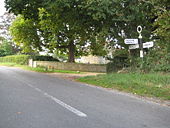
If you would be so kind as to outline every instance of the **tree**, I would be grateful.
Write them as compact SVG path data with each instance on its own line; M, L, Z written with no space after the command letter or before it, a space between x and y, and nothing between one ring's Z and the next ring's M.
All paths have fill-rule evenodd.
M89 38L87 38L88 34L89 36L90 34L87 30L84 23L88 21L84 19L88 17L82 17L83 12L79 13L78 3L75 3L75 1L54 1L56 2L49 3L49 5L47 9L41 8L39 14L40 12L40 18L33 18L35 21L35 19L39 19L38 21L41 27L41 29L39 32L43 40L43 43L46 48L53 50L58 49L62 49L59 51L68 52L69 59L67 60L70 62L74 62L75 55L81 55L85 50L85 45L88 43L86 42L90 43ZM10 32L17 38L13 39L18 42L22 40L22 44L24 40L21 39L27 39L20 36L22 36L22 35L15 33L15 29L19 30L17 27L13 27L14 29L10 29L14 31ZM10 11L15 10L14 12L14 13L19 12L15 9L10 9ZM29 14L23 12L24 17L28 15ZM80 18L81 16L84 20L80 19ZM21 37L21 38L15 36L17 35ZM26 31L28 30L25 30L25 33L27 36ZM15 8L15 6L12 6L12 8ZM37 21L33 23L37 24ZM24 43L28 45L29 43ZM33 41L32 41L33 44L35 42ZM21 30L21 28L20 31L22 34ZM21 12L23 11L18 11ZM91 30L92 32L92 27ZM35 29L35 25L34 26Z
M9 41L4 39L0 45L0 57L10 55L16 54L18 52L18 48L14 45L12 44L14 43L10 42Z
M110 38L117 39L120 44L124 46L123 42L124 38L137 38L138 34L136 31L137 26L140 25L144 28L143 34L144 40L149 39L151 36L153 19L155 18L152 11L154 9L153 4L146 0L114 0L116 1L110 0L104 0L106 1L100 0L90 0L85 7L87 10L87 14L93 17L94 21L94 24L97 23L97 28L100 29L99 31L105 32L108 37L106 38Z
M47 48L53 50L57 49L63 52L68 52L68 62L74 62L75 55L80 55L85 52L84 48L87 48L88 45L90 49L87 50L87 52L91 51L92 54L101 54L106 52L101 52L104 48L108 42L108 40L115 40L124 47L128 47L123 43L124 37L133 38L137 37L136 27L139 25L143 26L145 30L143 34L146 39L150 38L152 29L151 25L153 17L151 11L153 7L149 1L145 0L133 0L135 1L127 0L71 0L65 0L45 1L41 0L27 1L6 0L6 5L7 9L15 14L22 14L26 20L31 20L34 22L32 30L33 29L39 26L38 33L36 35L40 36L43 41L39 46L43 45ZM33 42L37 44L35 40L30 44L34 47ZM29 45L28 41L26 45Z
M29 18L34 19L38 20L38 8L44 7L46 2L46 0L5 0L5 6L9 13L12 13L16 15L23 14L24 18L31 19Z
M41 9L40 12L40 24L44 41L47 48L51 48L51 50L59 50L68 54L68 62L74 62L74 61L76 54L79 55L81 54L83 49L81 48L86 44L83 39L84 36L85 38L86 32L86 31L82 24L78 21L74 20L74 19L75 16L72 17L74 18L64 16L64 15L68 12L64 10L62 11L58 11L59 9L58 5L54 5L51 7L47 9L49 10ZM67 14L68 15L71 15L71 11L70 14ZM74 21L76 22L73 24Z
M19 50L17 46L12 42L11 37L9 32L9 28L12 22L15 18L16 17L12 14L6 12L1 16L0 17L0 56L12 55L18 52Z
M166 48L168 53L170 53L170 37L169 39L170 35L170 2L169 0L165 0L159 1L160 0L156 0L154 1L153 1L155 8L156 12L155 14L157 17L156 21L155 19L154 27L156 27L156 30L154 32L158 37L160 39L159 43L161 47Z
M40 35L39 37L36 24L34 24L34 21L30 19L24 19L23 16L18 16L14 21L11 26L10 28L10 32L12 36L13 40L16 44L20 46L23 51L23 52L30 53L34 52L35 51L41 50L42 46L41 45Z

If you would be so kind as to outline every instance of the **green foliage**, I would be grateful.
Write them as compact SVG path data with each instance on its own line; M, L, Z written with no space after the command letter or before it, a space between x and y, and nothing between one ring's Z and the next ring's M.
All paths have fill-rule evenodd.
M106 53L105 49L106 44L112 46L115 44L115 40L119 44L127 49L129 47L123 42L124 38L137 38L138 34L136 31L136 27L140 24L143 28L142 34L143 38L143 42L153 40L156 36L160 39L157 43L159 47L163 49L167 49L168 52L164 52L164 54L168 54L170 50L170 33L169 4L170 6L169 0L123 0L58 0L50 1L38 0L30 1L6 0L6 6L8 10L18 15L19 14L24 15L18 17L13 24L11 28L11 32L15 41L26 51L36 51L45 48L52 52L56 51L61 54L67 54L69 62L74 62L75 56L87 55L89 53L95 55L105 55ZM157 62L153 56L151 57L148 56L145 60L143 67L147 69L153 59L157 64ZM161 69L169 70L165 68L169 67L165 64L167 66L161 66ZM141 63L137 61L136 65L137 69ZM118 56L124 53L116 53L115 52L115 56Z
M123 66L121 63L116 63L118 62L115 61L107 63L106 70L107 74L108 73L116 72L124 67Z
M10 63L14 63L23 65L27 65L28 64L28 60L31 59L33 59L35 61L57 61L59 60L52 58L54 57L48 56L38 56L24 55L14 55L10 56L0 57L0 62L5 63L6 62Z
M14 21L10 27L10 32L12 36L14 42L21 47L24 53L29 53L34 51L41 50L41 46L42 46L40 39L40 36L38 35L37 26L35 22L33 20L29 19L24 19L21 15L17 17Z
M159 39L157 42L161 48L166 49L169 54L170 50L170 37L169 39L170 35L170 1L168 0L152 0L152 2L154 6L154 15L156 16L155 21L153 25L155 29L153 33L157 36L157 39Z
M126 49L115 49L115 51L113 53L113 57L123 57L127 58L129 54L128 50Z
M113 58L109 58L107 59L111 61L107 64L107 73L117 72L118 70L122 70L121 69L129 66L128 53L129 55L128 50L124 49L115 49L113 52Z
M157 42L160 43L160 45L164 45L164 46L170 54L170 37L169 39L170 35L170 10L163 10L165 11L160 13L159 12L158 17L155 23L153 24L158 28L153 32L156 33L158 35L161 40L162 41Z
M85 4L83 3L85 2L81 1L71 0L73 1L58 1L52 2L49 4L49 8L43 8L39 9L40 11L40 16L39 14L40 20L40 24L41 28L43 31L43 36L47 43L45 44L50 48L55 49L60 51L60 53L67 53L69 58L71 59L70 56L72 56L72 59L76 56L87 55L87 52L90 52L91 54L98 55L103 55L106 53L103 49L105 43L105 39L104 41L102 40L96 41L96 36L99 40L101 36L102 35L96 33L95 27L91 23L94 21L91 17L86 15L84 6L81 6ZM72 60L68 61L70 62L74 60ZM89 47L86 46L88 45Z
M38 8L43 7L46 2L46 0L5 0L5 6L7 10L11 13L14 13L15 15L24 14L24 17L30 19L30 18L32 19L36 19L37 21L38 17Z
M136 31L136 27L139 25L143 25L141 26L146 29L143 31L144 39L145 40L149 38L151 34L152 28L152 27L151 23L154 16L152 13L153 6L150 2L146 1L136 0L115 0L117 1L109 0L88 0L84 8L87 10L87 15L93 18L93 22L97 31L106 33L108 38L112 38L117 39L119 44L123 46L125 46L123 39L127 37L128 38L134 38L138 36ZM122 30L124 31L122 34Z
M167 41L169 41L170 31L169 32L170 28L170 10L166 10L163 12L158 14L158 17L156 22L155 23L156 26L158 27L155 31L157 34L167 39Z
M106 54L104 48L106 43L106 39L117 39L119 44L124 45L123 40L126 37L130 38L137 36L136 31L136 27L141 24L145 29L144 33L146 38L150 37L152 15L151 11L153 7L151 3L145 1L133 0L135 1L127 0L115 0L117 1L109 0L65 0L45 1L41 0L27 1L15 1L6 0L6 6L8 10L17 14L21 14L28 19L23 22L28 22L25 27L25 34L23 37L18 37L16 41L27 45L29 50L41 46L43 46L52 51L58 49L68 54L70 61L74 61L74 55L78 56L90 51L86 48L87 44L91 46L91 53L97 55L102 55ZM43 43L41 44L37 35L36 31L38 31L38 34L43 39ZM99 41L93 41L97 37ZM19 27L20 31L23 30ZM35 30L36 27L39 30ZM13 33L15 34L15 28ZM124 33L121 33L123 29ZM25 35L28 35L29 39ZM111 42L110 45L114 45ZM28 34L31 33L31 35Z
M1 63L5 62L14 63L23 65L28 64L28 59L30 59L30 55L14 55L10 56L0 57L0 62L3 62Z
M37 56L31 56L32 59L36 61L59 61L59 60L54 58L51 56L39 56L35 55Z
M117 72L118 71L129 66L129 62L127 58L128 57L115 57L111 60L112 61L108 63L106 67L107 74L108 73Z
M1 57L4 56L15 54L14 47L13 48L12 43L5 40L4 39L1 45L0 43L0 55Z
M170 100L170 75L162 74L140 74L136 73L132 74L133 73L127 74L119 74L113 73L115 74L92 76L90 76L77 79L81 82L84 82L90 84L97 85L95 86L100 86L106 88L116 89L122 91L128 92L139 95L144 96L152 97L156 97L162 99Z
M166 72L170 72L170 53L167 53L159 49L154 49L156 50L150 51L150 52L144 59L144 65L143 70L147 71Z
M127 55L129 54L125 52L120 50L122 52L115 52L115 56L112 60L111 58L111 62L107 64L107 72L109 73L113 72L117 72L117 71L122 69L125 68L126 72L139 72L137 73L144 72L146 73L151 72L170 72L170 53L168 53L166 49L158 48L158 46L154 48L149 50L146 55L145 55L143 59L138 56L131 56L129 59L127 56L123 56L123 55ZM122 54L125 53L127 54Z
M143 72L147 73L152 72L170 72L170 54L166 52L168 51L165 49L161 49L163 48L154 47L156 48L150 49L144 57L143 59L139 57L133 57L131 58L131 62L128 69L130 73L131 72Z

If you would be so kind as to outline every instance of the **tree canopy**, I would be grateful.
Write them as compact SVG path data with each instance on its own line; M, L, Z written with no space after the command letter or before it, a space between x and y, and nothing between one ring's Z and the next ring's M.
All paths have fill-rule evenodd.
M165 0L159 1L160 0L156 0L154 1L155 9L156 13L154 14L158 17L157 18L154 24L154 25L156 29L154 32L158 37L160 40L159 42L161 46L166 48L168 50L166 51L170 53L170 37L169 39L170 35L170 2L169 0Z
M127 48L127 45L125 45L123 40L126 38L138 38L138 33L136 32L136 28L139 24L143 27L143 36L145 41L153 40L155 36L159 36L167 40L168 40L168 36L164 34L169 32L169 20L165 21L166 18L169 18L169 13L168 0L164 0L161 2L158 0L117 0L53 0L55 1L47 0L31 0L27 1L23 0L5 0L6 6L7 9L17 15L21 15L14 22L11 28L11 32L14 40L20 44L25 48L29 50L34 50L38 49L41 50L44 48L48 49L52 52L56 50L61 52L68 53L68 62L74 62L74 57L80 55L90 53L96 55L103 55L106 53L105 48L106 46L111 45L111 46L117 43L123 47ZM164 29L166 25L166 29ZM152 33L155 32L156 34Z
M37 27L31 19L24 19L23 16L18 16L14 21L11 26L10 29L11 34L14 42L16 42L16 44L20 46L23 50L23 52L28 52L28 53L39 50L40 48L41 50L41 43L40 38L38 34Z

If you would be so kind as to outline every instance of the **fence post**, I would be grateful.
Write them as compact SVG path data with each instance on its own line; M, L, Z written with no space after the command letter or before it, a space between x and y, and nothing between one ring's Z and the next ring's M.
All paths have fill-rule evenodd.
M29 67L33 67L33 59L29 59L28 61L28 65Z

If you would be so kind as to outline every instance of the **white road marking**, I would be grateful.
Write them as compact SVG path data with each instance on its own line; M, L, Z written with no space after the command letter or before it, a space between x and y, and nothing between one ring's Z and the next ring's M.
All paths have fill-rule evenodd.
M78 116L81 117L86 117L88 116L84 113L69 105L65 103L53 96L45 92L38 88L33 86L34 85L29 84L26 82L23 83L28 84L26 85L41 93L48 98L52 100L56 103L68 110L72 112ZM20 80L18 80L22 82L24 81Z

